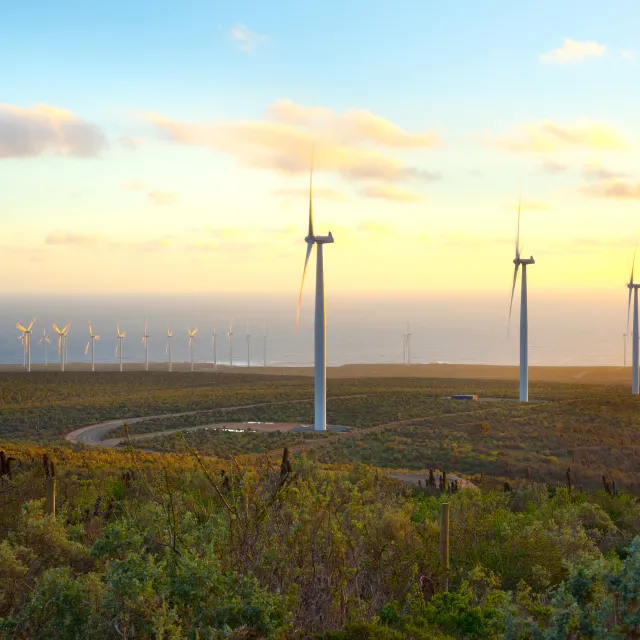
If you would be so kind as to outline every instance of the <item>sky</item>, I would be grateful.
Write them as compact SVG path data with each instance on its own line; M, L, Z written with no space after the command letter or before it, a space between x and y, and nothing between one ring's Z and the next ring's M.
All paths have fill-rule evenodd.
M314 147L314 206L316 234L333 233L336 241L325 250L326 282L330 291L373 295L387 292L455 295L511 291L518 202L522 191L521 251L537 260L528 273L530 287L548 294L622 296L640 226L640 121L640 5L632 0L502 0L286 1L141 0L100 3L39 0L5 6L0 27L0 271L5 292L113 293L118 292L298 292L304 258L311 151Z

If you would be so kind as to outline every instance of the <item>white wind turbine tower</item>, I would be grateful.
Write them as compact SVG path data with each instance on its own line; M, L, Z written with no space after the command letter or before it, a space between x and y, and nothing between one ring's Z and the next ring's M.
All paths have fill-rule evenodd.
M61 371L65 371L66 357L66 342L70 324L67 324L62 330L55 324L51 325L55 331L58 335L58 353L61 359Z
M232 317L230 324L230 328L228 334L227 332L227 336L229 344L229 364L230 368L233 366L232 349L233 328L233 319Z
M520 312L520 363L519 398L521 402L528 402L528 315L527 292L527 272L526 267L535 263L534 258L524 259L520 257L520 246L519 242L520 226L521 204L522 199L520 195L520 201L518 207L518 214L516 240L516 250L515 257L513 261L515 265L509 312L509 324L510 322L514 295L519 268L522 264Z
M627 334L629 333L628 329L632 295L633 295L633 318L632 341L632 395L638 395L639 391L639 329L638 306L638 289L640 285L634 282L634 271L636 254L634 250L634 254L631 271L630 280L627 286L629 290L628 307Z
M194 372L194 351L193 347L194 347L195 336L198 330L197 326L194 330L188 329L189 342L190 362L190 370Z
M93 334L91 321L89 324L89 340L85 348L85 357L88 353L90 347L91 348L91 352L92 372L95 372L95 341L100 340L100 336Z
M315 414L314 431L326 431L326 323L324 277L323 248L324 244L333 243L334 239L330 231L328 236L314 236L313 221L312 190L313 162L312 157L310 176L309 205L309 217L308 234L305 239L307 247L297 310L296 327L298 326L300 309L306 272L313 245L317 245L314 342L314 376Z
M144 334L142 338L142 342L145 346L145 371L149 371L149 357L148 342L149 338L148 331L148 323L149 322L145 321L145 327Z
M32 329L35 322L35 317L28 326L29 327L25 327L18 322L16 324L16 328L21 331L24 338L24 348L26 355L26 361L27 371L31 371L31 344L30 340L31 340Z
M268 366L267 365L267 328L265 323L263 333L263 357L264 367Z
M43 337L37 342L44 345L44 361L45 367L48 366L48 345L51 341L46 332L46 327L43 332Z
M169 372L172 372L172 359L171 340L173 336L173 335L170 329L168 329L167 332L167 337L166 352L168 356Z
M118 323L117 326L117 339L118 341L116 347L115 354L116 358L119 354L119 369L121 373L123 370L123 341L126 336L126 332L121 332Z
M214 323L212 337L213 360L213 365L214 369L217 369L217 334L215 325Z
M409 365L411 364L411 339L412 335L410 331L409 323L407 323L407 333L405 334L406 356L406 364Z
M246 328L246 332L247 352L247 367L250 367L250 349L251 335L249 334L248 327L248 323L247 321Z

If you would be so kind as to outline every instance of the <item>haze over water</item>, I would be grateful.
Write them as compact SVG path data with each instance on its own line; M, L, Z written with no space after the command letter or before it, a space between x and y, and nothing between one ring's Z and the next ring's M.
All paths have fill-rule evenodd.
M144 361L143 331L146 317L149 323L149 352L151 361L166 361L166 328L173 330L173 362L185 362L189 359L187 328L199 327L195 344L195 359L199 362L212 362L212 329L215 321L218 335L218 363L228 364L229 354L227 334L231 317L235 317L233 344L234 365L247 365L246 322L250 324L252 365L263 364L262 334L266 322L268 334L268 364L281 366L310 365L313 361L313 286L304 295L299 331L295 331L296 295L286 296L207 294L160 296L129 295L101 297L77 296L9 296L0 308L0 363L22 364L23 356L15 321L26 323L36 316L32 346L32 362L43 362L44 348L37 344L45 327L51 339L49 362L57 362L56 337L50 324L71 324L68 341L68 362L90 362L90 357L84 355L90 319L101 340L96 343L96 362L115 362L116 322L127 335L124 346L124 362ZM329 366L357 363L397 363L402 361L402 336L409 320L412 335L411 358L414 363L444 362L458 364L485 364L516 365L518 360L519 299L515 297L510 333L508 337L508 292L499 294L412 296L402 295L350 296L343 293L327 295L327 353ZM550 366L593 365L623 365L623 334L626 328L625 290L618 296L570 298L559 294L541 296L529 291L530 333L530 364ZM627 359L630 364L630 340Z

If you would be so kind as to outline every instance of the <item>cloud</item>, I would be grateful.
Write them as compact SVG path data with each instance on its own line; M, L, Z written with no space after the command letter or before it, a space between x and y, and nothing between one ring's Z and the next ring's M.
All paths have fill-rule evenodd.
M362 195L369 198L374 198L394 201L398 202L413 203L422 201L425 199L423 195L396 187L392 185L371 185L364 187L361 191Z
M169 192L157 190L153 190L148 192L148 198L154 205L159 206L167 206L175 204L179 200L178 195L172 192Z
M635 50L629 49L624 49L620 51L620 57L628 62L635 63L637 59L637 53Z
M161 138L174 143L207 148L232 155L248 168L276 171L281 174L300 174L309 172L312 145L315 149L314 170L335 173L348 180L380 180L393 182L406 180L429 181L437 179L437 175L422 169L405 165L397 159L361 143L367 142L400 147L414 146L431 147L437 143L434 135L420 134L416 137L389 123L387 128L381 125L382 119L375 116L375 127L368 117L348 115L335 119L341 126L329 127L317 123L309 112L322 114L331 113L320 107L301 107L287 102L284 109L289 115L283 114L283 102L275 104L276 118L280 121L265 121L202 123L183 123L158 114L148 114L147 118Z
M523 200L521 204L521 211L536 211L549 210L551 205L540 201L531 201ZM507 205L508 208L512 210L517 210L519 206L520 202L514 202Z
M268 38L264 35L255 32L242 24L236 24L230 31L231 38L234 40L237 46L241 51L252 52L255 47L268 41Z
M107 145L103 134L99 128L79 118L69 111L46 105L37 105L31 108L22 108L10 105L0 104L0 158L23 158L50 155L74 157L88 157L97 156Z
M560 125L547 120L536 123L525 123L506 135L501 137L487 138L483 141L486 146L498 148L513 153L550 153L583 148L607 151L613 150L618 151L631 149L629 142L611 125L594 121L584 120L572 125Z
M562 46L556 49L544 53L539 56L539 60L544 63L552 63L559 64L574 63L582 61L588 58L595 58L604 56L608 49L603 45L594 41L576 41L569 39L565 39Z
M134 179L126 181L122 184L123 188L130 190L142 190L146 189L146 183L139 180Z
M382 117L362 109L353 109L337 116L329 109L322 107L307 107L296 104L289 100L284 99L278 101L268 109L267 115L277 121L288 125L301 126L329 132L339 140L346 144L359 144L365 142L388 148L427 148L441 146L443 142L440 136L433 130L422 133L411 133Z
M45 239L45 243L48 245L61 246L91 246L105 242L105 238L98 234L85 234L73 232L54 232L48 234Z
M344 201L349 199L348 195L338 190L326 187L314 187L313 192L313 200L320 199L338 201ZM308 199L309 195L309 188L281 188L273 191L274 195L280 197L301 198Z
M146 144L146 140L140 137L130 136L120 136L117 140L121 147L128 150L136 150Z
M541 165L542 170L547 173L552 174L558 174L567 171L569 167L565 164L557 162L549 158L543 158Z
M618 200L640 200L640 181L632 181L615 178L600 180L591 184L584 185L580 188L580 192L587 197L602 198Z
M613 171L606 168L598 162L591 161L584 164L581 174L583 178L589 181L593 181L595 180L600 181L630 178L629 174L622 172Z
M392 225L375 221L362 221L356 228L356 233L366 233L372 235L381 235L386 236L395 235L395 231Z

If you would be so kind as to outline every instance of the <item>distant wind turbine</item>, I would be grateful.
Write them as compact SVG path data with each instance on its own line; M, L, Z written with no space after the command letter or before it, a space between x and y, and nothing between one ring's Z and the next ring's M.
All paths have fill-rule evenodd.
M407 323L407 332L405 336L406 352L406 364L409 365L411 364L411 339L412 335L410 329L409 323Z
M63 329L58 328L56 324L51 325L58 336L58 353L61 359L61 371L65 371L66 357L66 345L67 337L70 326L68 323Z
M214 323L212 337L213 360L213 365L214 369L217 369L217 336L216 327Z
M27 365L27 371L31 372L31 339L32 329L35 322L35 317L28 326L29 327L25 327L17 321L16 328L21 331L24 338L24 344L26 355Z
M535 264L535 260L532 256L528 259L524 259L520 257L520 246L519 239L522 196L521 195L518 207L518 214L516 238L515 257L513 261L515 265L509 312L509 325L512 311L513 300L519 268L522 264L520 312L520 365L519 398L521 402L528 402L528 315L527 292L527 275L526 266Z
M306 272L313 245L317 245L316 281L315 302L314 353L314 376L315 416L314 431L326 431L326 323L324 277L323 252L324 244L333 243L334 239L330 231L328 236L314 236L312 195L313 159L312 155L310 175L309 202L309 216L308 233L305 239L307 247L297 310L296 329L298 325L301 302Z
M195 336L198 330L197 326L194 330L188 330L189 340L190 362L190 370L194 372L194 351L193 347L194 347Z
M168 329L167 332L167 337L166 352L168 356L169 373L170 372L172 372L172 357L171 342L173 335L170 329Z
M248 323L247 321L246 328L246 332L247 352L247 367L250 367L250 349L251 335L249 334Z
M148 331L148 323L149 322L145 321L145 327L144 334L142 338L142 342L145 346L145 371L149 371L149 355L148 342L149 338Z
M633 294L633 319L632 342L632 395L638 395L639 391L639 329L638 306L638 289L640 285L634 282L634 272L636 253L634 250L634 254L631 271L630 280L627 286L629 290L628 305L627 334L629 331L629 318L631 306L631 300Z
M48 346L51 342L50 338L47 336L46 327L43 331L43 336L38 342L38 344L43 344L44 348L44 361L45 367L48 366Z
M228 333L227 334L228 341L229 345L229 363L230 369L233 365L232 348L233 328L233 319L232 317L230 324L230 328Z
M263 357L264 367L268 366L267 365L267 327L265 323L263 333Z
M93 334L91 321L89 324L89 340L85 348L85 357L88 353L90 347L91 348L91 352L92 372L95 372L95 341L100 340L100 336Z
M119 354L119 369L121 373L123 370L123 341L126 336L126 332L121 332L118 323L117 326L117 339L118 341L116 346L115 355L118 356Z

